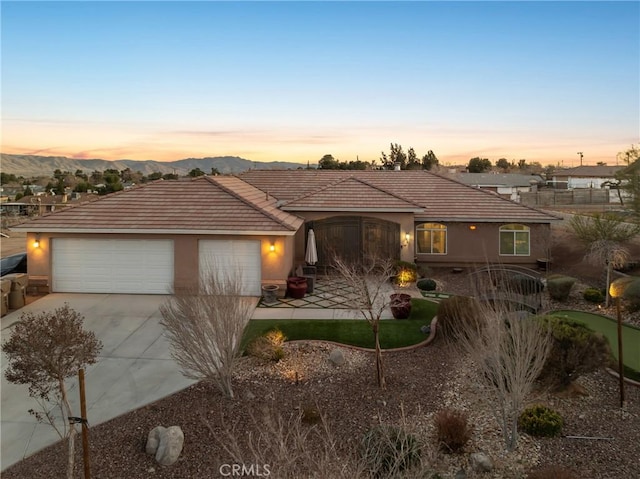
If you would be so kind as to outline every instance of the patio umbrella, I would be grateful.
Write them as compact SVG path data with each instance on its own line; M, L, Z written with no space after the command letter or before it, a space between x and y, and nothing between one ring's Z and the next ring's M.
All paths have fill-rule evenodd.
M307 245L305 259L306 263L310 265L314 265L318 260L315 236L313 229L309 229L308 234Z

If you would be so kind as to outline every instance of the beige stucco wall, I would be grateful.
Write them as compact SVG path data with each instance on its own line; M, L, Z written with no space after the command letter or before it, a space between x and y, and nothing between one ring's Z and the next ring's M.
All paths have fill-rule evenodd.
M527 224L530 228L530 256L508 256L499 254L499 227L509 223L442 223L447 225L447 255L416 254L417 262L422 263L446 266L453 266L474 265L481 266L488 263L516 264L526 266L535 266L537 258L547 258L550 238L550 224ZM472 224L476 229L471 229Z

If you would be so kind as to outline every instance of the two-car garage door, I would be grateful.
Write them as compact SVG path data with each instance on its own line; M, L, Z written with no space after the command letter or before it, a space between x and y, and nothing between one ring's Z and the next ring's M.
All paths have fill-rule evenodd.
M149 294L168 294L173 290L174 272L174 241L167 239L98 239L54 238L52 242L52 292ZM219 278L237 275L242 289L242 294L259 296L261 292L261 257L259 240L199 240L198 245L198 262L201 275L213 268Z
M174 245L172 240L108 239L95 239L55 238L52 243L52 291L57 292L167 294L172 291L174 275Z

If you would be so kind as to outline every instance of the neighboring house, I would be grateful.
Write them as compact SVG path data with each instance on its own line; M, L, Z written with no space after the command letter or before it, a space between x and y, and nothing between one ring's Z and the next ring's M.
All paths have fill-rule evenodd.
M1 204L2 212L8 215L17 216L38 216L71 206L76 206L80 204L98 199L98 195L89 193L70 193L72 194L54 195L43 195L25 196L16 201Z
M552 179L546 183L555 188L569 189L584 188L603 188L603 183L614 180L615 174L625 168L624 166L612 166L603 165L599 166L580 166L566 169L556 170L553 175Z
M521 192L529 192L537 190L538 185L544 184L544 179L539 175L507 173L459 173L451 177L467 185L495 192L505 198L515 201L519 201L519 196Z
M203 271L213 268L221 272L240 270L245 295L259 295L262 284L284 284L288 275L304 262L306 239L310 227L314 230L318 247L318 267L330 266L334 254L355 262L370 254L436 266L482 265L493 262L534 266L538 258L546 258L551 224L557 217L426 171L253 170L237 176L209 176L177 181L158 181L102 197L98 201L37 218L16 228L27 232L29 275L46 282L52 292L104 292L165 294L170 291L196 284Z

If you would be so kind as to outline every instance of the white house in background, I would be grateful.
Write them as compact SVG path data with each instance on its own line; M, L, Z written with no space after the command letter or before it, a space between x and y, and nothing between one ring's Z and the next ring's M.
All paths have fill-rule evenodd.
M547 181L548 185L556 188L563 189L592 188L603 188L605 183L615 179L615 174L626 167L624 166L612 166L603 165L599 166L580 166L572 168L559 170L555 171L551 181Z
M538 185L544 184L544 180L540 175L520 174L480 173L458 173L452 176L456 180L467 185L496 192L500 196L513 201L519 201L519 194L522 192L529 192L536 191Z

